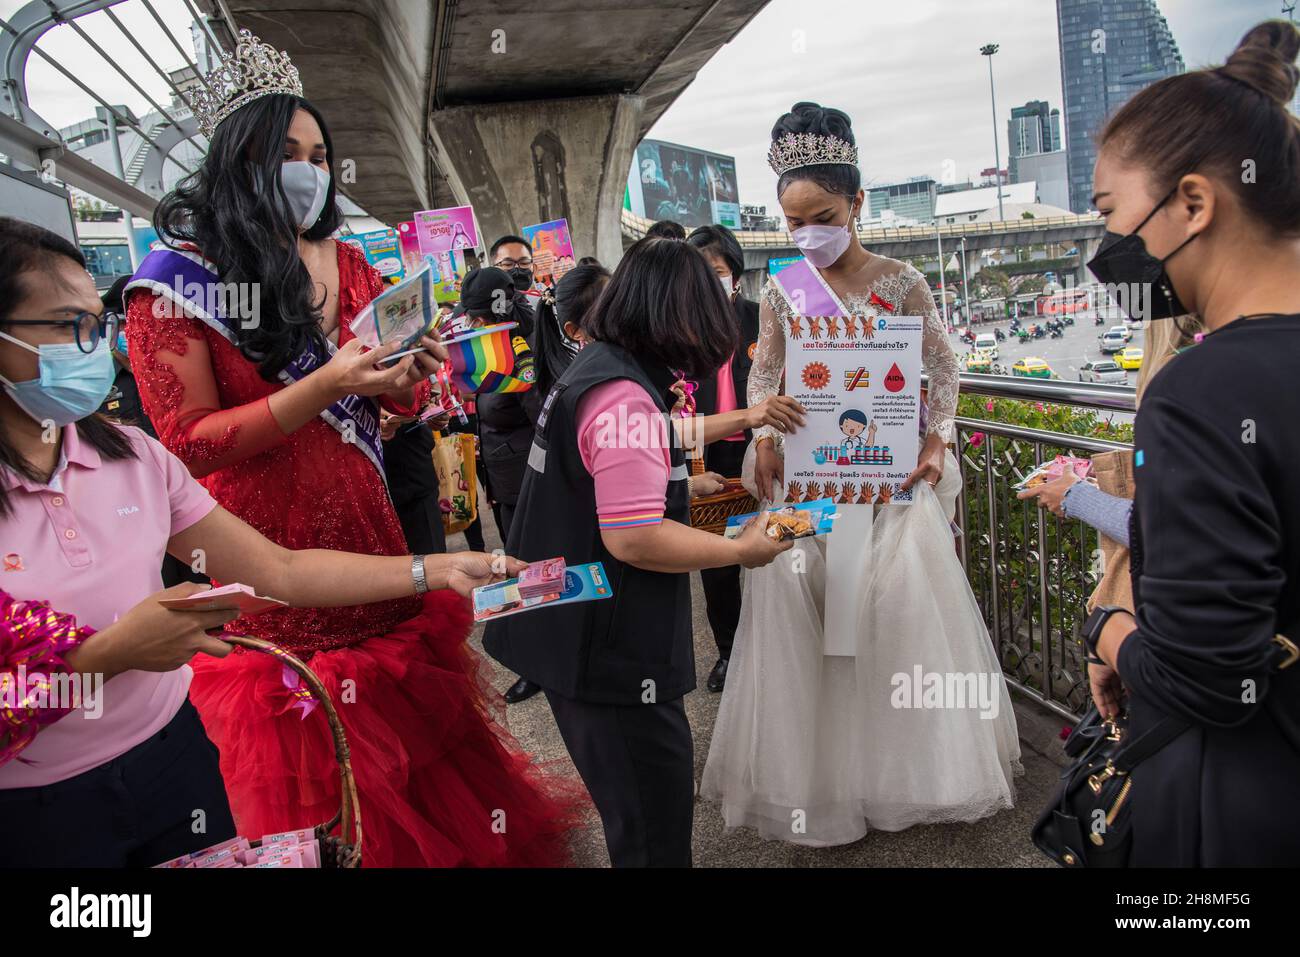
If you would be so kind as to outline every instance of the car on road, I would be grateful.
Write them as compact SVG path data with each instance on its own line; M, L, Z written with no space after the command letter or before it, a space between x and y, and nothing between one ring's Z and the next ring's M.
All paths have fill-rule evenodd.
M1080 382L1127 384L1127 373L1117 362L1107 359L1087 361L1080 367L1078 377Z
M1116 361L1124 370L1137 370L1141 369L1143 358L1143 350L1139 347L1126 348L1117 356Z
M1109 333L1120 333L1124 338L1125 344L1132 340L1132 330L1126 322L1120 324L1111 326L1107 331Z
M1012 366L1012 375L1022 377L1047 378L1054 378L1055 374L1048 363L1044 359L1037 357L1023 357Z
M965 368L967 372L987 374L995 374L994 357L984 350L976 349L965 356Z
M1104 354L1113 354L1121 352L1126 348L1128 340L1125 331L1118 331L1112 328L1101 336L1099 349Z
M978 333L975 338L974 346L977 351L986 352L994 361L999 357L997 340L994 333Z

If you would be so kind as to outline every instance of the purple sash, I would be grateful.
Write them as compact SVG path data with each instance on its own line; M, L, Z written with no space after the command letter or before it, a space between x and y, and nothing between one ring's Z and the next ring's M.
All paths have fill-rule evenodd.
M232 344L238 346L238 320L228 316L231 303L236 301L236 284L223 283L211 264L194 252L159 248L148 253L124 289L147 288L200 320ZM377 402L367 397L349 395L322 410L320 416L340 433L345 443L356 444L385 479ZM315 342L292 360L278 375L286 386L300 380L324 364L337 348L327 341L328 355ZM245 307L249 304L240 296L237 303Z

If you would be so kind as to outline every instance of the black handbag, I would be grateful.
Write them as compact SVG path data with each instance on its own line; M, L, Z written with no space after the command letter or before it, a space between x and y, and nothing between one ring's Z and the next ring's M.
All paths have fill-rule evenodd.
M1063 867L1127 867L1131 845L1131 812L1129 801L1133 783L1131 770L1189 729L1190 722L1168 715L1137 737L1130 735L1126 711L1112 720L1103 720L1093 703L1065 742L1064 752L1075 761L1062 772L1060 787L1031 830L1034 845ZM1283 671L1300 659L1300 649L1282 633L1273 638L1276 648L1272 671Z
M1032 838L1036 846L1063 867L1127 867L1131 843L1131 813L1128 801L1132 785L1131 770L1191 727L1188 722L1168 716L1136 738L1130 737L1126 712L1111 720L1103 720L1095 705L1091 705L1064 744L1065 753L1075 761L1062 772L1060 787L1033 827Z

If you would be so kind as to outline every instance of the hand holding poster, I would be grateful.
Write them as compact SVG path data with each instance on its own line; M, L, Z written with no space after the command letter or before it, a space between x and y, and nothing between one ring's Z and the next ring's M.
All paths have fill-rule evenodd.
M898 487L916 467L919 452L920 384L923 317L874 314L851 316L792 316L786 323L786 391L806 408L806 425L786 437L784 472L787 502L804 502L830 497L840 504L881 504L911 501L911 492L901 493Z
M535 280L550 287L576 265L567 220L563 218L550 222L523 227L523 234L533 249L533 269Z

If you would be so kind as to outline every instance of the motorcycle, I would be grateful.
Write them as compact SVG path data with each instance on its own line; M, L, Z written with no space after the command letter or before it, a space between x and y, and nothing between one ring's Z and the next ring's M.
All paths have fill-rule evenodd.
M1063 337L1063 331L1060 329L1054 329L1049 333L1050 338L1058 339Z
M1075 324L1075 320L1073 316L1066 316L1063 321L1065 325L1069 326L1073 326Z
M1029 341L1031 337L1030 333L1026 329L1021 329L1016 333L1020 343L1023 344Z
M999 328L994 331L996 340L1000 342L1005 341L1007 335Z
M1032 335L1033 339L1040 339L1046 337L1046 331L1044 327L1035 325Z
M1096 316L1094 320L1094 325L1101 326L1105 324L1106 320L1103 316Z

